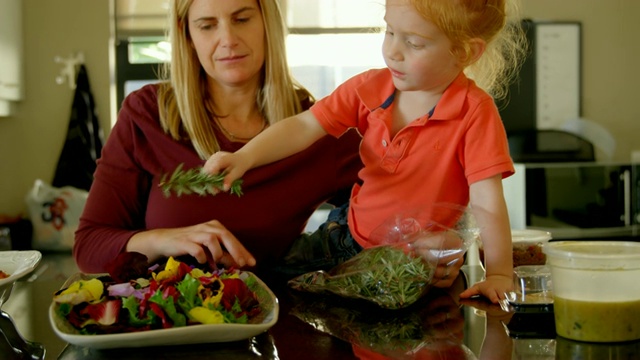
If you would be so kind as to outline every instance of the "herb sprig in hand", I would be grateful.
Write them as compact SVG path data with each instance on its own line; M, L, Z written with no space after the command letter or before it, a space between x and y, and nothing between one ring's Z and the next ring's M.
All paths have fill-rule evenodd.
M163 175L159 184L165 196L169 197L173 191L178 197L184 194L197 194L201 196L218 194L223 188L223 184L224 174L220 174L214 175L202 172L200 167L192 168L187 170L183 170L183 164L180 164L171 175L165 174ZM230 193L239 196L243 195L241 186L243 181L239 179L233 182L230 189Z

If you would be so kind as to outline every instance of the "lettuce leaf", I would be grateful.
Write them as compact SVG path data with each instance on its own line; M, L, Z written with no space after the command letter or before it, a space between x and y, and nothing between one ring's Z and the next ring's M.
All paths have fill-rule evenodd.
M138 314L139 312L139 301L134 295L124 298L123 297L122 307L128 310L129 321L129 325L136 327L141 327L151 325L155 322L157 318L153 312L147 312L146 317L141 319Z
M173 296L164 296L164 293L168 293L168 287L163 293L159 290L154 293L149 299L149 301L156 304L161 307L164 312L168 315L172 322L174 327L179 327L186 326L186 318L184 314L178 312L175 305Z
M178 282L176 285L177 290L179 291L180 295L177 301L178 306L182 309L184 313L189 313L190 310L195 307L202 306L202 299L198 295L198 289L200 285L200 282L189 274L187 274L182 281Z

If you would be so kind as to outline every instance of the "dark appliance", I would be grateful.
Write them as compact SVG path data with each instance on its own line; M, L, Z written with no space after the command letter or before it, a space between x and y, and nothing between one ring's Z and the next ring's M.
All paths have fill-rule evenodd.
M516 164L516 174L505 182L505 192L510 194L506 198L512 223L525 224L526 228L545 230L551 232L553 239L624 239L640 240L640 163L602 163L591 161L579 162L554 162L522 163ZM515 183L524 183L524 191L514 191L508 187Z

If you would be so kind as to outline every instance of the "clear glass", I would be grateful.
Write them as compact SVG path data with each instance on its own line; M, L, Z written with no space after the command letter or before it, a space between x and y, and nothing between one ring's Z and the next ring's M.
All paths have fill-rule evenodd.
M532 305L539 304L546 304L553 303L553 290L551 274L549 267L542 265L529 265L527 266L519 266L514 269L514 286L515 292L509 302L515 304Z

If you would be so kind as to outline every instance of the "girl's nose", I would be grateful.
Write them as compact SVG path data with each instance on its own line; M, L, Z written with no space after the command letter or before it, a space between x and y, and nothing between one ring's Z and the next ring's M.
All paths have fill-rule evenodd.
M383 43L383 55L387 58L394 61L401 61L402 59L402 54L400 50L399 52L399 48L397 43L398 42L393 39L385 39Z

